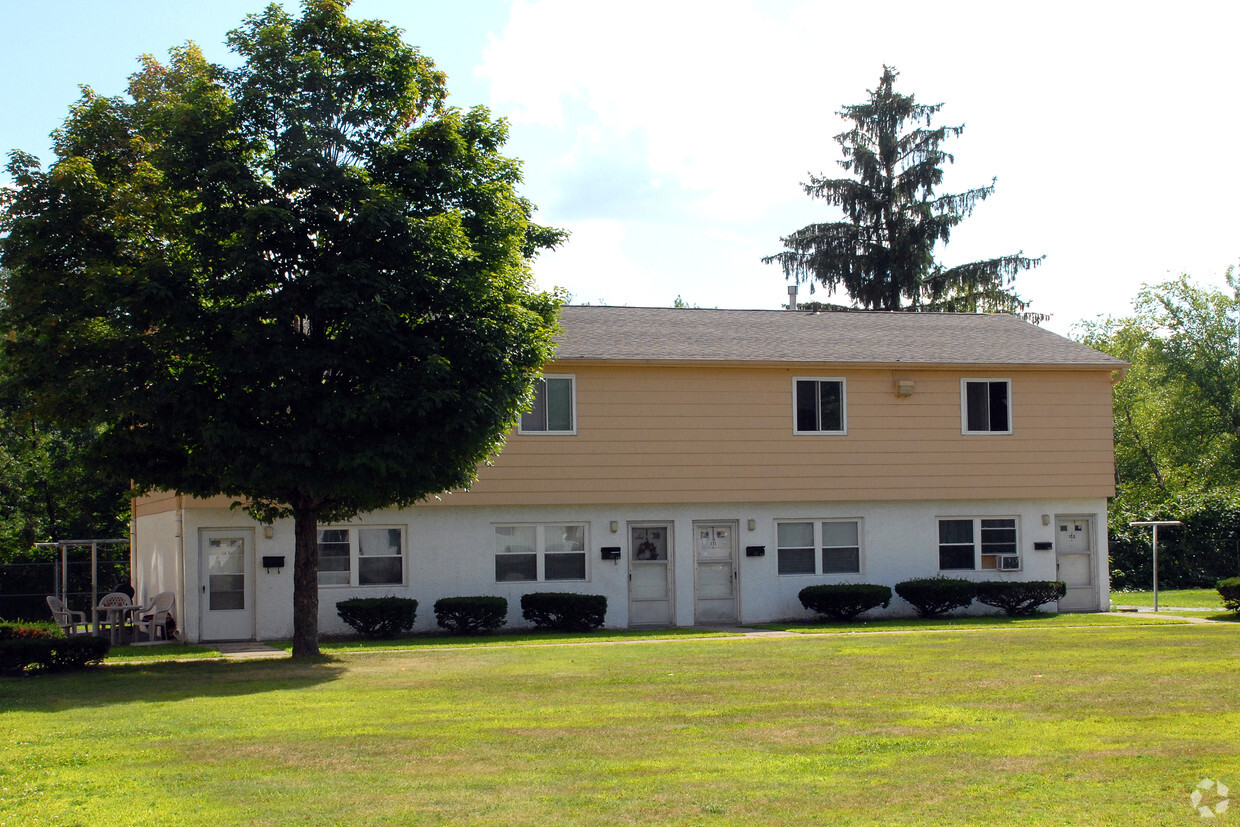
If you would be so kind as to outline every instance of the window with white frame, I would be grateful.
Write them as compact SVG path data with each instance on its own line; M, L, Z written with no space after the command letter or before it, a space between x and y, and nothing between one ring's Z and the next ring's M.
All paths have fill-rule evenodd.
M530 410L522 414L519 425L519 433L575 434L575 377L568 375L548 375L537 380L533 405Z
M795 378L794 383L794 434L846 434L846 406L845 381L841 378Z
M347 586L398 585L403 583L404 578L402 529L396 528L350 527L320 529L318 533L318 582L320 586L333 585Z
M1010 379L962 379L962 429L964 434L993 433L1007 434L1012 432L1011 421Z
M586 579L586 533L584 524L548 524L544 525L495 525L495 578L497 582L518 581L569 581Z
M776 527L777 551L777 572L781 575L847 574L860 572L861 534L860 520L831 520L827 521L779 521Z
M939 569L944 570L1016 570L1021 568L1017 532L1017 522L1015 518L941 518L938 522L939 546Z

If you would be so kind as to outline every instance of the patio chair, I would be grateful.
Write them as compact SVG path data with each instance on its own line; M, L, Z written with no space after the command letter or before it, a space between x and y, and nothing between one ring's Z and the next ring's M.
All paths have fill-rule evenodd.
M136 637L138 633L147 632L149 641L154 642L158 633L165 641L169 640L167 632L167 624L175 597L173 591L166 591L155 595L150 605L135 615Z
M84 612L69 610L65 604L60 598L53 596L47 596L46 600L55 622L62 630L67 637L76 634L90 634L90 628ZM76 630L79 626L83 629L80 633Z

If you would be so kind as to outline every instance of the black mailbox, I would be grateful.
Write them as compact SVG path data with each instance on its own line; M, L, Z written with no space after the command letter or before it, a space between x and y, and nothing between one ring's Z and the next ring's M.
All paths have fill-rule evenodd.
M262 556L262 564L264 568L269 570L273 568L282 569L285 564L285 556L279 555L281 556Z
M765 555L765 546L746 546L746 556L751 557L759 557Z
M621 556L621 547L601 547L601 558L604 560L619 560Z
M1042 551L1049 550L1053 549L1053 543L1050 541L1036 541L1034 544L1034 549Z

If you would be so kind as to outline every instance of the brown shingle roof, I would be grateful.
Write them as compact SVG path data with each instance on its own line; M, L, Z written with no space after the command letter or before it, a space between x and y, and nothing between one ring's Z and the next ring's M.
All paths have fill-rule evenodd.
M653 308L614 306L565 306L560 314L563 331L558 337L557 361L602 360L673 362L781 362L952 365L1050 365L1121 369L1125 362L1009 315L881 312L866 311L813 313L808 311Z

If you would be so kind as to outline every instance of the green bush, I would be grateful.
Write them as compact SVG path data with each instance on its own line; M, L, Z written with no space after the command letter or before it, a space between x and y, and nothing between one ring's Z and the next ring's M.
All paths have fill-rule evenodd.
M355 598L339 601L336 605L337 612L343 621L361 635L368 638L392 638L413 628L418 602L414 599L389 596L373 598Z
M894 588L897 595L912 605L919 617L928 618L942 616L955 609L969 606L976 595L977 584L972 581L958 578L933 577L912 579L898 583Z
M20 637L0 641L0 673L11 674L22 674L29 671L40 672L64 671L81 669L90 664L101 662L110 650L109 639L90 636L76 636L71 638Z
M1227 579L1219 580L1216 584L1216 588L1220 595L1225 608L1234 613L1240 613L1240 577L1233 577Z
M30 622L0 621L0 641L30 639L54 639L64 637L63 633L58 626L49 622Z
M977 583L977 600L983 604L1002 609L1010 617L1033 615L1041 605L1061 599L1066 593L1066 584L1061 581L986 581Z
M604 622L607 602L605 596L552 592L541 592L522 595L521 604L523 618L534 624L537 628L562 631L589 631L600 627Z
M492 596L443 597L434 603L434 612L439 626L454 634L473 634L490 632L498 629L505 625L507 619L508 603L505 598Z
M869 584L828 584L804 587L797 596L804 607L821 615L842 621L849 621L868 610L879 607L887 609L893 592L889 586Z

